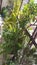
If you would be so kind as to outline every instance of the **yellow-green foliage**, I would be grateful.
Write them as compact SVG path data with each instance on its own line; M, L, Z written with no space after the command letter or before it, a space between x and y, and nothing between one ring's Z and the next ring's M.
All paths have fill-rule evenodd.
M31 19L34 20L34 19L37 14L37 4L32 3L32 2L25 5L22 11L18 10L20 9L21 1L22 0L15 0L14 3L14 7L11 11L11 14L5 17L4 21L3 34L4 41L2 45L3 51L8 54L8 53L12 53L11 52L17 57L17 54L18 50L19 50L26 44L27 47L26 41L25 43L26 40L28 43L29 38L27 34L27 32L26 34L23 30L26 26L27 23L30 23ZM29 49L28 47L28 49L26 48L28 51ZM25 52L27 53L29 51ZM19 28L18 26L19 23ZM18 18L18 16L19 16L19 17ZM26 51L27 50L25 50L25 51Z

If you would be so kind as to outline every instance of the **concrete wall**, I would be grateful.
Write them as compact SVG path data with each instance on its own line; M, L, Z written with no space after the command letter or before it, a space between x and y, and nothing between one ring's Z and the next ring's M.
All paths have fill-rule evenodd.
M1 29L3 21L3 20L0 14L0 44L1 44L3 40L2 37L2 27ZM3 54L1 54L0 57L0 65L2 65L4 59L3 58ZM0 50L1 52L1 47Z
M3 63L3 55L0 55L0 65L4 64Z
M8 4L8 0L2 0L2 7L6 7Z

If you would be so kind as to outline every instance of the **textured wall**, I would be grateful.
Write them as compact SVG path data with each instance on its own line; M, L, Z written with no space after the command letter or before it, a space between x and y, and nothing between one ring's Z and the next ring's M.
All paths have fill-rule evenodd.
M4 64L3 63L3 55L0 55L0 65Z
M0 14L0 45L3 40L2 37L2 28L1 27L3 26L1 26L3 22L3 20L1 16ZM3 54L1 54L0 57L0 65L2 65L3 61ZM0 47L0 52L2 50Z
M8 0L2 0L2 7L6 7L8 4Z

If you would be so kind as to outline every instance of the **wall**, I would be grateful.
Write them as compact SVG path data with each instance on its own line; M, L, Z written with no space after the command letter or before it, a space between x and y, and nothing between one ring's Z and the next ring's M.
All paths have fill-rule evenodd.
M8 4L8 0L2 0L2 7L6 7Z

